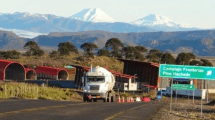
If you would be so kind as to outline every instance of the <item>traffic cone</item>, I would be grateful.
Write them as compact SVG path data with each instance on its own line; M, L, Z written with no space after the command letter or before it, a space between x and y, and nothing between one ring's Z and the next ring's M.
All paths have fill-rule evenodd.
M122 97L121 102L124 103L125 101L124 102L124 97Z
M127 103L130 103L130 100L128 96L127 99Z
M118 99L118 103L121 103L121 100L119 95Z
M133 102L134 102L134 101L133 97L129 98L132 100L129 101Z

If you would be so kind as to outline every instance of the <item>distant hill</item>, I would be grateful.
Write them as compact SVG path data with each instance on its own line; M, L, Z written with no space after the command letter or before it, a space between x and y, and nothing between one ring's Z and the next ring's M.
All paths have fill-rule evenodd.
M92 42L97 44L101 48L103 48L107 40L114 37L118 38L124 43L128 45L142 45L151 49L156 48L161 50L175 53L186 52L192 52L198 55L204 56L215 55L214 51L215 45L215 30L201 30L197 31L177 32L159 32L137 33L119 33L100 31L73 32L53 32L47 35L42 35L32 39L25 39L18 36L11 32L0 31L0 45L2 49L23 49L25 42L33 40L37 42L44 49L50 51L57 48L58 44L61 42L69 41L73 43L77 48L80 48L80 45L86 42Z
M18 36L12 32L5 31L1 31L0 29L0 49L6 50L10 50L14 49L19 50L23 49L23 47L25 43L25 39Z
M77 32L66 32L62 33L54 32L56 33L51 33L47 36L62 36L72 36L76 35L88 37L95 37L99 38L93 42L101 43L98 46L103 47L105 43L109 38L116 37L118 38L125 43L132 43L138 45L142 45L146 47L159 49L163 51L174 52L174 53L187 52L192 52L199 55L214 55L213 50L214 50L215 42L214 44L215 36L215 30L200 30L196 31L192 31L172 32L158 32L138 33L117 33L101 31L97 31Z
M120 33L101 31L93 31L75 32L53 32L47 35L50 36L66 36L77 35L81 35L93 37L100 37L104 39L108 39L114 37L116 37L123 41L125 41L127 40L131 42L139 44L140 43L143 41L156 40L169 40L173 39L182 40L194 40L206 38L211 38L215 39L215 30L199 30L195 31L189 31L171 32L155 32L129 33Z

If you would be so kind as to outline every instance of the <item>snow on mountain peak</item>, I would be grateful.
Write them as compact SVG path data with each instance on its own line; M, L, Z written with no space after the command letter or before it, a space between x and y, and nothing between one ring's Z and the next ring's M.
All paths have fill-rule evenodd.
M107 15L105 12L98 8L93 8L95 9L84 9L81 11L75 14L68 18L79 20L90 22L114 22L114 19Z
M16 19L31 18L35 18L44 19L48 20L49 16L51 16L56 17L56 16L48 14L43 14L35 13L21 12L17 12L13 13L4 13L0 14L0 16L9 17L9 16L15 18Z
M152 14L149 15L145 17L132 22L130 23L133 24L143 26L161 26L159 25L170 27L182 27L186 28L190 27L189 25L185 24L181 24L177 23L170 19L165 16L158 15Z

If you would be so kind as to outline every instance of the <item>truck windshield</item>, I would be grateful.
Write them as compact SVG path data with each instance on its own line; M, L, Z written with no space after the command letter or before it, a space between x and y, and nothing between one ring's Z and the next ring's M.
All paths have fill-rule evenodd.
M87 79L88 82L104 82L105 80L106 79L102 76L88 76Z

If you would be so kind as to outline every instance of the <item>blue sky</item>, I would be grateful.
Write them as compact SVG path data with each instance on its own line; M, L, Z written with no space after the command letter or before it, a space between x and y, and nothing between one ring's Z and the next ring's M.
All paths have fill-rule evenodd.
M136 20L140 18L144 17L149 14L154 14L163 15L171 19L176 22L189 24L191 26L202 28L215 28L215 0L2 0L0 7L0 12L3 13L26 12L32 13L53 14L66 17L70 16L86 8L99 8L117 21L128 22Z

